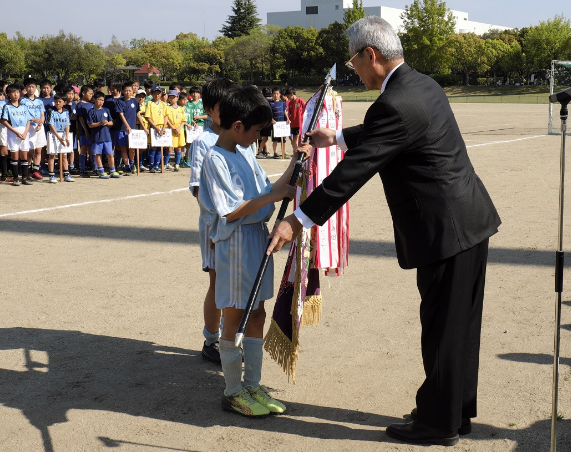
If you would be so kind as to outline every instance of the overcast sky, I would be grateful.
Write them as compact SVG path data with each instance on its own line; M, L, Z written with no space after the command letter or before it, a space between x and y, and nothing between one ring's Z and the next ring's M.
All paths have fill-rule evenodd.
M211 40L220 34L219 30L231 12L232 0L173 0L163 3L149 0L117 1L100 0L96 2L97 20L91 20L89 2L62 0L48 7L44 0L28 0L24 6L10 0L2 9L4 19L0 32L6 32L10 38L19 30L25 37L57 34L60 29L80 36L87 41L108 44L113 34L121 41L144 37L148 40L172 40L179 32L193 32ZM515 28L538 24L560 13L571 19L571 8L569 0L551 0L540 2L513 0L484 0L472 1L450 0L445 3L450 9L468 12L470 20ZM262 22L266 24L267 12L301 10L301 0L256 0L258 12ZM386 0L363 0L364 6L386 6L404 9L412 1ZM37 10L36 14L29 13ZM12 19L20 16L19 20Z

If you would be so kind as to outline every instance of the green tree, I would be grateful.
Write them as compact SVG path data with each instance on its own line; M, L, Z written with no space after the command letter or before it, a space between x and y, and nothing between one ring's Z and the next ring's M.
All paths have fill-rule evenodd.
M544 72L549 69L551 60L564 59L567 55L567 47L571 34L571 28L570 21L562 16L556 15L554 19L540 22L537 26L530 27L528 32L523 42L523 49L531 72Z
M347 28L355 22L360 19L365 17L365 13L362 0L353 0L352 7L344 11L343 21L346 27Z
M2 78L6 78L10 76L17 76L22 75L26 68L24 57L24 53L14 40L9 40L6 33L0 33L0 75Z
M144 52L150 65L155 67L160 70L164 78L167 79L174 76L179 72L184 60L183 56L176 41L164 42L166 41L151 41L142 46L140 50Z
M43 42L36 48L42 53L36 56L36 63L40 68L39 72L52 76L57 75L60 80L65 82L70 80L73 75L77 75L81 73L81 60L83 53L83 43L80 37L70 34L66 35L62 29L57 36L50 35L40 38ZM43 62L38 61L43 59Z
M250 35L240 37L235 39L233 45L226 50L226 58L237 72L236 77L253 82L260 82L272 77L270 75L271 47L274 38L279 32L281 28L275 25L265 25L252 31Z
M261 20L257 15L257 8L255 2L252 0L235 0L232 9L233 14L229 16L225 24L220 31L223 35L230 38L234 38L250 34L251 31L259 26Z
M493 74L494 81L496 81L498 71L501 70L502 63L505 57L508 53L510 49L508 44L500 39L496 38L494 39L485 39L484 44L485 53L488 58L488 62L490 69Z
M451 66L452 70L459 72L464 76L465 84L469 86L469 77L471 73L483 73L489 69L488 58L485 45L485 41L474 33L464 33L462 34L456 34L449 37L448 44L451 51Z
M415 0L410 6L406 6L402 15L404 32L401 36L405 58L410 65L421 72L432 73L447 72L448 67L447 40L455 31L455 19L451 12L446 6L445 2L434 0Z
M311 27L308 29L298 26L294 27L289 26L281 29L274 39L271 47L272 61L272 69L276 75L282 73L284 81L291 76L300 74L311 75L315 70L315 61L322 55L322 49L316 44L317 30Z
M348 70L344 64L349 58L348 45L348 38L346 32L346 27L344 23L334 22L327 27L319 30L316 40L316 45L322 49L322 54L318 61L318 69L325 74L334 64L337 64L337 78L340 79L349 73L350 74L354 73Z
M81 59L80 68L81 75L83 76L86 81L96 77L103 73L105 65L104 52L103 48L100 45L87 42L83 46L83 54Z

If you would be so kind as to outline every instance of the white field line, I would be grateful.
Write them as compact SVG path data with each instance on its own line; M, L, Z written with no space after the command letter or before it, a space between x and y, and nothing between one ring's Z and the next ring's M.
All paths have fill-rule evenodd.
M488 142L477 144L467 146L467 148L477 147L490 145L497 144L507 143L525 140L541 137L544 137L548 135L544 134L542 135L532 136L515 139L509 140L496 141Z
M188 187L167 191L133 195L115 198L100 200L89 201L64 205L50 207L30 210L0 214L0 218L35 213L64 209L102 203L106 203L125 200L159 195L170 194L182 191L188 190ZM281 173L277 174L268 175L269 178L279 176L281 176Z

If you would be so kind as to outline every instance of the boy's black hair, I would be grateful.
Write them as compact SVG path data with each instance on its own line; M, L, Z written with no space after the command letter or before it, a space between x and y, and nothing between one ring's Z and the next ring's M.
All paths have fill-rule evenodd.
M17 82L13 84L15 85L21 90L25 89L24 88L24 85L21 83Z
M40 88L40 89L44 86L49 85L51 88L52 84L51 81L49 79L45 78L41 80L39 84Z
M152 80L148 80L148 79L144 81L143 85L145 89L149 89L153 87L155 83Z
M53 89L56 93L59 93L64 92L65 88L65 85L61 84L63 83L59 83L55 85Z
M127 80L124 83L124 85L130 85L132 86L135 82L135 80L131 79Z
M24 79L24 87L26 87L32 84L36 85L37 86L38 84L36 79L31 77Z
M55 94L53 97L54 104L56 100L61 100L65 102L66 102L67 99L65 99L61 96L59 94Z
M179 90L181 89L181 85L178 83L174 82L169 85L169 90L174 90L178 89Z
M96 88L100 88L105 86L105 81L102 79L95 79L93 83L93 86Z
M96 98L101 98L101 97L105 98L105 94L101 91L98 91L94 93L93 100L98 99Z
M271 97L271 92L270 88L266 87L265 87L263 88L262 89L262 93L267 99L267 97Z
M80 90L80 96L82 96L89 90L94 90L92 85L83 85Z
M0 80L0 87L3 88L9 84L7 80L2 80L4 79Z
M127 87L131 87L132 89L133 85L132 81L130 82L126 82L122 84L121 91L125 89Z
M272 89L272 93L276 91L280 92L278 91L280 91L279 87L273 87Z
M261 124L265 127L271 123L272 119L272 110L264 96L260 93L258 89L250 85L250 86L232 88L220 102L219 110L220 114L221 128L229 130L236 121L241 121L244 126L246 131L255 125Z
M192 94L196 92L198 93L202 93L202 91L200 87L198 87L194 86L190 88L189 93L190 94Z
M8 85L5 90L6 95L8 95L15 91L20 91L21 89L19 85L15 83Z
M181 100L184 99L188 99L188 95L186 93L182 92L180 92L178 97L180 101Z
M236 86L235 84L228 80L224 78L213 78L206 81L202 88L202 97L203 107L206 109L213 109L215 105L221 101L223 97L227 94L229 90ZM193 91L191 87L191 94Z
M286 90L285 94L288 95L289 95L291 94L296 95L296 89L293 87L288 87Z
M63 87L62 93L67 94L69 92L73 91L75 94L75 91L72 85L67 85Z
M285 97L286 93L286 89L285 88L281 88L283 89L280 89L280 95L284 95Z
M122 83L118 81L113 81L109 86L112 88L110 89L114 89L120 92L122 91L123 84Z

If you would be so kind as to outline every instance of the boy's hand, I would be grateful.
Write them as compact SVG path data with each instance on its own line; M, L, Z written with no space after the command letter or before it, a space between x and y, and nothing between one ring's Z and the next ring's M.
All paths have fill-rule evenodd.
M281 187L273 192L271 193L275 193L276 201L276 202L286 198L293 199L296 195L296 188L288 184Z
M66 138L65 140L65 144L68 148L70 145L70 143L68 138Z
M304 154L303 161L307 160L310 156L313 146L308 143L303 143L303 144L299 146L296 150L297 154L298 153ZM296 155L295 160L297 160L298 156L297 157ZM294 161L294 159L291 160Z
M90 140L90 135L87 131L85 134L86 139L89 140Z
M17 135L21 140L25 140L25 137L22 133L18 132L17 131Z
M127 126L126 129L127 134L130 134L132 129L131 130L130 126Z
M148 134L149 136L149 130L146 128L144 128L144 130L147 136Z
M66 145L65 140L64 138L60 137L57 139L59 140L61 144L65 146Z
M173 131L173 135L175 136L179 136L180 134L179 130L177 129L172 129Z

